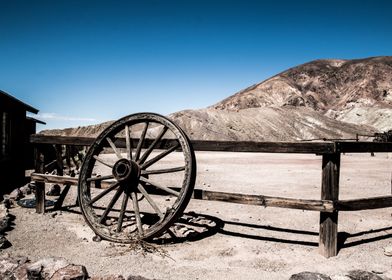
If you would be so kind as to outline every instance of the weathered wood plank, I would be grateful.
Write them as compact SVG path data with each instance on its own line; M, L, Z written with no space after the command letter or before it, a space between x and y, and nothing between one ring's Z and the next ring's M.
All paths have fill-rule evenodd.
M322 162L322 177L321 200L331 200L334 202L338 200L339 192L339 184L340 162L340 153L334 154L324 154ZM339 212L335 211L331 213L324 212L320 212L320 220L319 243L319 251L321 255L328 258L337 255L337 246L338 224L338 213Z
M308 200L277 197L258 195L254 195L220 192L210 191L199 189L195 189L192 196L193 199L210 200L228 202L269 207L275 207L296 209L331 212L334 210L332 201L326 200ZM71 177L42 174L33 173L31 176L33 180L41 182L77 185L79 179ZM149 194L162 195L168 195L167 192L154 188L148 185L144 186ZM110 181L102 181L102 187L105 188L109 187L111 183ZM180 192L180 188L169 188L177 192Z
M358 153L379 152L392 152L392 143L370 142L351 142L347 141L349 142L336 142L336 152L347 153L353 152L354 153Z
M37 144L51 144L66 145L89 146L94 142L95 138L93 137L81 137L59 136L54 136L35 134L30 136L30 143Z
M332 153L334 150L334 144L329 142L319 142L315 143L301 142L264 142L242 141L211 141L191 140L192 145L195 151L216 151L239 152L253 152L276 153L306 153L315 154Z
M334 203L337 210L342 211L355 211L359 210L376 209L383 208L392 207L392 196L391 195L387 196L373 197L360 199L340 200Z
M221 192L201 190L202 189L195 189L192 198L196 199L209 200L219 201L260 206L285 208L306 210L317 211L321 211L332 212L334 209L332 201L326 200L312 200L298 199L278 197L259 195L253 195Z
M37 173L32 173L31 176L31 180L38 182L53 183L57 184L72 185L77 186L78 184L78 178L74 177L62 176L53 175ZM113 181L102 181L101 180L100 185L102 188L106 188L110 186ZM94 183L90 183L93 185L94 187Z
M265 142L243 141L218 141L196 140L190 140L195 151L219 151L242 152L255 152L278 153L332 153L335 149L335 144L331 142ZM30 137L30 142L38 144L54 144L73 145L90 146L95 140L95 138L85 137L80 137L48 136L36 134ZM175 145L177 141L173 139L164 139L158 142L156 148L166 149ZM126 148L126 142L125 138L117 138L114 143L118 148ZM144 139L143 148L149 147L154 139ZM136 146L138 142L138 139L132 139L132 145Z

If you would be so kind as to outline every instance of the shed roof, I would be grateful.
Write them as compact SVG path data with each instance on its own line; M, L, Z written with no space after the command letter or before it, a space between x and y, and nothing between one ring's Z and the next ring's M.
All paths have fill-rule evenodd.
M27 120L30 120L36 123L42 124L46 125L46 123L40 120L30 117L26 117Z
M7 93L1 90L0 91L0 97L5 96L3 97L7 98L12 101L17 103L23 107L24 107L26 111L36 114L37 114L39 110L21 101Z

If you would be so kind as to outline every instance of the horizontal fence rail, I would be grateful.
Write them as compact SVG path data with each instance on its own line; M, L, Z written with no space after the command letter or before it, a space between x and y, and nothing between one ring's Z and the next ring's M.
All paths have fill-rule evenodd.
M242 141L223 141L201 140L190 140L195 151L217 151L240 152L254 152L277 153L302 153L319 154L334 153L338 152L342 153L349 152L361 153L378 152L392 152L392 143L366 142L349 142L345 141L339 142L266 142ZM61 145L90 146L96 139L91 137L50 136L35 134L30 137L30 142L34 144L57 144ZM164 139L158 143L157 148L167 148L172 146L177 141L170 139ZM125 138L117 138L114 142L118 148L126 148ZM153 140L147 138L144 143L144 147L148 147ZM134 146L137 146L138 139L132 139Z
M276 207L327 212L340 211L356 211L392 207L392 195L368 198L344 200L338 200L334 202L331 200L320 200L298 199L278 197L259 195L255 195L210 191L199 189L194 189L192 197L193 199L218 201L269 207ZM30 176L32 180L47 183L78 185L78 178L73 177L52 175L46 174L34 173ZM161 195L167 195L167 193L158 189L154 190L148 189L152 194ZM100 187L104 189L110 186L112 182L108 181L102 181ZM170 188L173 190L179 192L181 188Z

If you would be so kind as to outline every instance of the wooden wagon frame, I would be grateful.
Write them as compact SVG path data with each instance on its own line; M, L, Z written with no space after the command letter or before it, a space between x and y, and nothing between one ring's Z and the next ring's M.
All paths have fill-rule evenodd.
M180 128L165 117L151 113L141 113L125 117L112 124L96 138L84 137L68 137L37 135L32 135L30 141L36 148L36 169L30 178L36 182L36 212L41 213L45 212L45 183L53 183L64 184L66 190L59 199L60 204L71 185L78 185L78 200L83 214L87 222L97 235L109 240L126 243L135 238L149 239L164 232L183 212L190 199L196 199L220 201L261 206L287 208L316 211L320 211L319 242L319 253L327 258L337 255L338 221L338 211L352 211L392 207L392 195L348 200L339 200L340 157L342 153L363 153L392 152L392 143L386 143L351 141L297 142L212 141L190 140ZM277 153L316 154L322 156L321 198L317 200L301 199L211 191L194 188L196 172L196 163L194 151L211 151ZM61 146L89 146L79 177L62 176L62 163ZM57 175L45 174L45 160L39 148L47 144L56 146L59 171ZM184 166L152 171L149 167L174 151L183 153L184 159ZM138 197L143 196L151 206L157 218L151 228L144 229L138 205ZM150 175L183 172L184 177L180 185L175 187L168 187L152 181ZM128 199L132 201L133 211L137 228L133 233L122 234L123 222L128 203ZM162 211L151 196L169 194L177 198L169 210ZM104 224L109 213L121 195L123 195L120 212L114 226ZM98 214L92 204L111 192L112 198L104 211ZM97 177L92 171L97 162L108 166L113 172L109 175ZM117 161L110 165L99 157L108 148L117 156ZM93 198L91 191L95 184L104 189ZM130 135L133 128L137 128L141 137L135 138ZM146 138L148 128L156 131L154 138ZM161 152L151 158L152 150L157 150ZM169 131L173 136L167 139L163 137ZM121 149L126 149L122 154Z

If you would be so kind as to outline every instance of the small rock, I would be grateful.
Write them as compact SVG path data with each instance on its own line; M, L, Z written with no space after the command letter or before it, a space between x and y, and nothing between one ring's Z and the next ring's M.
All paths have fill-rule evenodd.
M23 263L15 269L13 273L14 279L28 279L27 272L27 268L28 264L27 263Z
M38 261L27 266L27 271L28 279L55 279L51 277L54 276L55 272L62 268L69 266L69 263L63 259L51 258L45 258Z
M384 255L391 257L392 255L392 246L388 246L384 248Z
M8 280L9 279L27 279L26 270L25 268L29 259L25 258L26 257L13 258L6 254L0 258L0 279Z
M58 184L54 184L51 188L46 194L46 195L51 196L59 196L61 191L61 189L59 185Z
M127 280L150 280L150 279L140 276L135 276L129 275L131 276L128 276Z
M330 277L331 279L332 280L351 280L348 276L342 275L335 275Z
M57 212L53 212L52 214L51 212L51 217L54 218L57 216Z
M108 218L105 222L105 225L109 226L113 224L113 223L114 222L109 219Z
M54 273L52 277L51 277L47 279L56 280L61 280L65 279L70 280L84 280L88 278L88 276L87 271L85 267L81 265L72 265L72 264L58 270Z
M90 280L125 280L125 278L121 275L109 275L107 276L95 276L90 278Z
M19 200L24 197L23 193L21 192L19 188L17 188L13 190L9 195L9 199L17 201L18 200Z
M100 242L102 240L100 236L96 235L91 239L95 242Z
M323 274L310 272L300 272L302 273L295 274L291 276L289 280L330 280L332 279L328 276Z
M351 280L383 280L383 278L382 278L376 274L371 272L360 270L352 270L354 271L349 271L347 275Z
M29 185L30 184L26 184L26 185L20 188L20 192L21 191L23 195L28 195L32 193L32 191Z
M3 203L1 203L0 206L0 217L3 217L8 215L8 210L7 205L6 205Z

